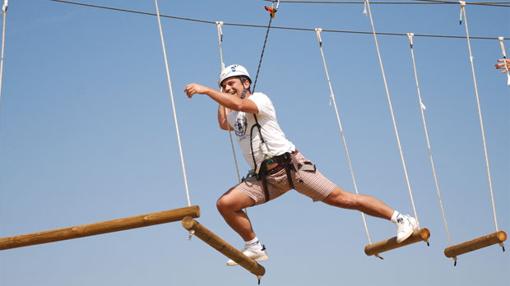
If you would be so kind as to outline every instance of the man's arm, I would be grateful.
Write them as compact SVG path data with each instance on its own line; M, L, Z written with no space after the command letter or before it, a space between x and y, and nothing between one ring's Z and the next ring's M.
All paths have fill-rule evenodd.
M227 116L228 112L224 106L220 105L218 107L218 122L221 129L226 130L233 130L229 124L227 120Z
M204 86L194 83L186 85L185 92L190 99L194 94L203 94L207 95L212 99L221 105L227 108L232 110L241 111L249 113L258 114L259 111L257 105L253 101L246 99L242 99L232 95L215 90L209 87Z

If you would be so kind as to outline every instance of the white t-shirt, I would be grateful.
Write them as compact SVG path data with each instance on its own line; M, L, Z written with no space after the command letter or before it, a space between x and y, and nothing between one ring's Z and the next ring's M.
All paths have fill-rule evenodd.
M280 155L287 152L291 152L295 150L295 146L286 138L277 121L275 109L271 101L268 96L260 92L256 92L247 98L255 103L259 111L257 115L258 122L261 126L261 133L267 145L267 155L262 151L259 131L257 127L254 127L252 133L252 143L256 161L258 166L263 160L271 157ZM250 144L250 132L255 122L253 114L237 111L231 111L227 117L228 122L235 131L244 157L253 170L254 167Z

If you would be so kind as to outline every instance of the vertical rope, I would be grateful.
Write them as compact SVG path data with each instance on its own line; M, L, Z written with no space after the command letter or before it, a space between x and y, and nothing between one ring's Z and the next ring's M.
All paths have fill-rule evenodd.
M428 128L425 113L426 107L422 99L416 64L414 49L414 33L407 33L412 61L414 75L417 92L418 102L421 115L422 124L426 140L428 153L429 158L432 170L433 177L435 185L436 194L438 198L440 208L442 216L443 223L448 240L448 242L451 242L451 237L446 217L446 214L443 202L438 178L434 161L432 151Z
M465 29L470 62L473 82L477 106L479 120L482 138L484 154L485 158L486 171L489 188L490 196L492 205L493 217L496 231L500 231L499 230L496 212L496 208L494 195L492 183L492 179L487 148L485 132L481 108L477 82L474 64L474 60L470 40L470 34L469 32L467 15L465 9L466 1L459 1L461 8L461 21L463 17Z
M2 16L3 20L2 29L2 44L0 54L0 101L2 96L3 79L4 53L5 49L5 45L6 25L6 21L8 6L8 0L4 0L4 2L2 8Z
M323 41L321 37L322 28L316 28L315 30L317 39L318 41L324 70L330 93L330 98L334 108L339 129L340 136L342 141L352 181L354 188L356 194L359 194L357 182L348 147L346 139L344 134L343 127L337 106L335 96L330 77L323 49ZM365 215L363 212L360 212L363 222L367 238L369 244L372 244L372 242Z
M225 67L223 53L222 45L223 41L223 34L222 30L223 22L219 21L216 21L217 32L218 36L218 42L220 58L220 62L221 68L220 72L222 72ZM228 133L229 139L233 157L236 173L238 182L241 182L241 178L239 165L235 148L231 130L229 128ZM222 107L224 110L226 115L226 107ZM222 92L222 88L220 87L220 88Z
M502 57L504 61L504 67L507 77L507 85L510 86L510 73L509 68L506 62L505 61L507 58L506 50L505 48L504 41L504 37L498 37L498 39L500 46L502 54Z
M280 2L279 0L273 0L272 6L273 12L270 12L269 22L268 23L266 31L262 49L257 68L256 75L253 85L252 92L253 93L255 92L259 74L262 63L265 50L267 43L268 38L273 19L277 10L278 10Z
M223 53L222 45L223 41L223 33L222 29L223 23L222 21L216 21L217 32L218 38L218 42L220 58L220 62L221 68L220 73L222 72L225 67Z
M383 79L386 94L392 120L394 132L396 137L397 142L403 169L409 195L415 218L419 222L417 211L415 205L411 186L408 175L407 168L401 144L396 121L393 109L390 92L388 86L381 55L374 23L373 17L371 11L370 4L369 0L365 0L365 8L364 12L367 12L368 16L369 17L378 58L380 68Z
M167 55L166 50L166 46L163 34L160 13L159 9L158 0L154 0L157 16L158 25L163 53L166 75L170 98L172 107L174 124L175 124L180 157L181 166L184 182L187 201L188 206L191 206L191 202L186 171L184 158L179 128L176 111L171 80L169 67Z
M259 62L257 67L256 76L253 85L252 93L254 93L256 88L256 83L257 85L260 70L262 63L265 50L269 33L273 18L270 16L269 22L267 26L266 32L261 53L259 60Z

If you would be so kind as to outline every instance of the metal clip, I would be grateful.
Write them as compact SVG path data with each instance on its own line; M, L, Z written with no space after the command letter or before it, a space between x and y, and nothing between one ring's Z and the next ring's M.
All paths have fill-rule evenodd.
M264 6L265 10L268 12L269 12L271 18L274 18L276 15L279 5L280 1L278 0L274 1L272 1L272 3L271 7L267 6ZM275 4L276 2L276 6Z
M5 14L7 12L8 6L8 0L4 0L4 2L2 8L2 12Z
M322 40L321 36L322 28L315 28L316 36L319 43L319 46L322 47Z
M408 40L410 45L410 48L413 48L414 46L414 33L407 33Z

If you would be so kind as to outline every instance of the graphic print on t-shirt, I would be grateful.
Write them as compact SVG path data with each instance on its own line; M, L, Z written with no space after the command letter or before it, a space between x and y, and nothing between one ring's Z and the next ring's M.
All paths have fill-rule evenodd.
M247 121L246 114L243 112L239 112L238 116L236 117L236 121L234 126L235 134L242 139L246 134L247 125Z

